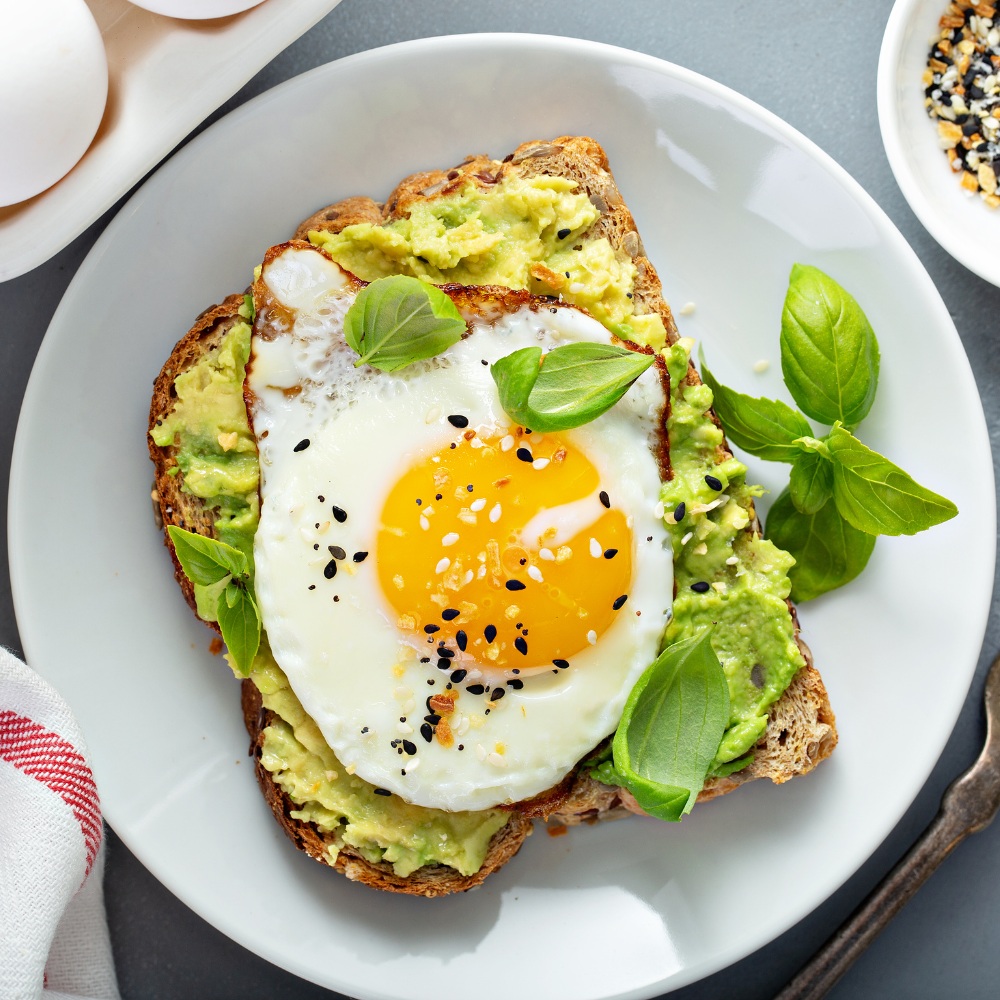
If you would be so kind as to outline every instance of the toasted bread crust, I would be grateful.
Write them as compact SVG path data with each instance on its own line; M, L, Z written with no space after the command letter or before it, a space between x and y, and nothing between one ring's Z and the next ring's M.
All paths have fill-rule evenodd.
M242 681L241 700L245 724L250 737L250 754L254 759L257 779L262 792L279 824L295 845L313 858L368 886L392 892L431 897L469 890L477 886L514 856L532 830L532 821L516 812L511 813L508 823L491 837L484 863L476 873L466 876L445 865L426 865L406 877L396 876L392 864L368 862L353 846L345 845L331 862L329 851L332 838L322 832L315 824L292 818L289 813L297 807L263 766L261 759L264 729L271 723L274 714L263 707L261 695L254 683L249 679Z

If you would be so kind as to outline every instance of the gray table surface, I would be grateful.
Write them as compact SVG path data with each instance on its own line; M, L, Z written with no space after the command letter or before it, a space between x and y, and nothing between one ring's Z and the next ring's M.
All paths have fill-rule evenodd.
M523 31L582 37L616 44L670 60L713 78L752 98L802 131L840 162L873 196L908 239L936 283L954 319L972 363L997 455L1000 449L1000 292L952 260L929 236L910 211L893 178L880 140L875 100L877 60L891 0L833 0L813 5L801 0L738 0L712 4L687 0L500 0L344 0L332 13L267 66L205 124L286 79L333 59L393 42L456 32ZM1000 822L961 846L830 995L837 999L878 997L882 1000L996 997L1000 980ZM122 996L155 1000L335 997L252 955L208 925L161 886L110 831L105 893ZM979 669L956 729L925 788L886 842L838 892L785 935L730 968L672 995L681 1000L737 997L758 1000L773 996L902 854L934 814L944 787L975 758L985 733L980 702L985 669L1000 643L996 596ZM7 477L20 402L37 349L65 287L117 207L53 259L30 273L0 286L0 471ZM0 644L20 648L6 573L0 581ZM774 898L782 892L782 872L774 872ZM872 768L892 767L891 761L872 761Z

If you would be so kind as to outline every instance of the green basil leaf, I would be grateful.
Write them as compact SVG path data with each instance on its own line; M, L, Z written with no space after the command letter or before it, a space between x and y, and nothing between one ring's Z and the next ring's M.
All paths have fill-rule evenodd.
M782 371L786 385L800 408L808 416L829 425L838 420L849 426L856 426L871 408L877 387L880 360L877 340L869 322L855 299L834 280L815 267L794 264L782 314L780 342Z
M789 482L789 489L792 502L802 514L816 514L832 496L833 488L833 463L819 452L810 450L800 454L792 467Z
M354 367L366 364L385 372L397 371L416 361L433 357L459 341L467 326L451 299L435 286L410 276L397 275L376 280L361 291L347 313L344 328L346 341L360 356Z
M751 753L746 756L742 757L723 763L719 764L710 772L709 777L718 778L726 777L743 769L753 762L754 754Z
M225 543L170 525L168 531L178 561L191 582L204 586L216 583L227 575L244 576L248 573L248 563L245 555L237 549Z
M713 391L713 407L730 441L751 454L770 461L794 462L801 453L796 440L812 434L812 429L804 416L781 401L752 397L735 391L720 384L708 369L703 356L699 348L703 382Z
M715 757L728 722L730 709L728 683L711 643L711 629L704 629L700 635L669 645L643 674L629 696L613 742L614 769L647 813L668 821L678 821L693 806Z
M588 342L578 342L558 347L543 356L540 347L523 348L501 359L491 366L491 373L497 385L501 406L513 420L536 431L549 432L574 428L594 420L617 403L641 374L654 363L655 356L611 345Z
M876 536L855 528L842 517L835 503L827 503L814 514L805 514L797 510L786 487L771 507L766 519L765 536L794 557L797 562L788 573L792 586L790 596L795 603L811 600L849 582L859 575L865 567L874 548Z
M247 586L230 582L226 588L224 598L220 597L218 604L218 621L223 639L238 670L245 676L249 674L251 665L260 643L261 624L257 606Z
M606 784L620 787L624 785L624 780L616 770L611 760L605 760L590 770L590 778Z
M841 515L856 528L874 534L894 535L915 533L950 519L959 513L954 503L916 483L909 475L890 461L866 446L842 427L835 426L826 441L834 462L834 480L833 495Z

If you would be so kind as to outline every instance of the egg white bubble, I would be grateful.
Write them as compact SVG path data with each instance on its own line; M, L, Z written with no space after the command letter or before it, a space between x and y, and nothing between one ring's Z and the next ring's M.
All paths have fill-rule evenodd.
M600 418L564 435L594 463L615 507L633 518L633 576L627 604L595 644L573 656L568 670L524 670L522 690L509 689L486 716L487 698L461 691L452 721L456 744L447 749L420 736L428 696L444 691L448 675L435 667L434 644L397 628L397 613L382 591L375 561L381 511L391 489L410 466L440 450L461 433L446 420L451 413L467 416L470 428L508 426L488 365L519 348L538 345L546 350L576 340L610 341L610 334L591 317L569 307L518 310L495 321L471 320L472 334L441 355L389 375L352 365L357 356L343 341L343 318L355 296L338 267L314 251L292 248L265 266L263 282L295 319L292 329L268 328L266 311L257 318L247 382L255 397L251 410L261 458L261 521L254 542L257 596L272 652L300 700L342 762L366 780L419 805L451 810L484 808L533 796L553 786L618 724L627 694L654 657L672 603L672 560L666 529L653 513L661 484L650 446L665 400L657 373L648 369L619 404ZM595 497L536 515L572 533L593 522L604 509ZM332 580L324 577L331 544L347 551ZM473 662L471 645L454 663L488 675L487 665ZM392 740L408 740L417 752L398 754ZM348 514L342 523L330 518L333 504ZM369 552L364 562L353 562L354 552ZM586 572L589 555L581 554L579 571ZM331 525L320 535L314 525Z

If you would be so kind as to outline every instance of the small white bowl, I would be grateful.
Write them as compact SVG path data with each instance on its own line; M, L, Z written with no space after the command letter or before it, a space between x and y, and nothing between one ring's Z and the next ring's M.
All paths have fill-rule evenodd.
M908 203L923 225L948 253L982 278L1000 287L1000 210L990 210L978 195L967 195L938 144L936 122L926 114L922 79L931 43L948 0L897 0L890 14L882 44L878 68L877 101L882 138L891 168Z
M247 10L260 4L264 0L131 0L135 5L154 13L181 19L208 19L232 15Z

